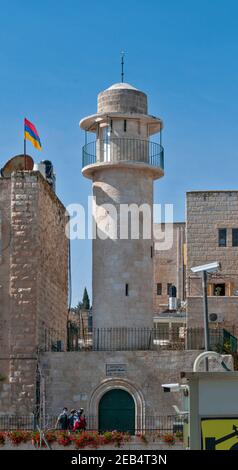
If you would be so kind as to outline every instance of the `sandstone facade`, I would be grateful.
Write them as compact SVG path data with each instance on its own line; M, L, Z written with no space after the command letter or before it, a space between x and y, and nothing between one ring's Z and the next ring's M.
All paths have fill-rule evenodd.
M208 299L209 313L218 313L218 324L232 332L238 334L238 246L233 246L232 239L232 229L238 229L238 191L194 191L187 193L186 237L187 245L187 274L186 278L187 290L187 303L188 325L190 326L202 324L203 320L202 307L202 288L201 277L194 275L191 271L191 267L215 261L221 262L221 271L208 277ZM219 246L219 229L226 229L226 246ZM214 295L219 292L221 295Z
M1 325L0 348L0 373L4 379L0 384L0 412L17 413L20 409L22 414L35 406L37 355L46 340L46 332L53 329L60 331L59 337L54 339L61 339L66 345L67 300L68 241L65 234L65 227L67 220L64 207L39 172L26 172L13 173L11 178L0 178L1 243L0 273L0 317Z
M153 294L154 313L157 315L163 311L168 309L168 287L170 284L176 286L177 290L177 298L180 305L185 299L185 274L184 255L185 233L185 223L181 222L172 224L170 223L158 225L159 224L154 224L154 235L155 239L154 244L155 248L154 253L154 271ZM168 245L168 249L162 250L160 248L160 242L155 240L161 240L161 235L160 231L164 233L164 238Z

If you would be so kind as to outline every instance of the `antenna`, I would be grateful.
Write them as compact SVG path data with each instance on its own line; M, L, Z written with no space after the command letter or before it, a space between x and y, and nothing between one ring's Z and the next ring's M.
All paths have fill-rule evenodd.
M121 81L123 84L124 80L124 62L125 52L123 51L121 51Z

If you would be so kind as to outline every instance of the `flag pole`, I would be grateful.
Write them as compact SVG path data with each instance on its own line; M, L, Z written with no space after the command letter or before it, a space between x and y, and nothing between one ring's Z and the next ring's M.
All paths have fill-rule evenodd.
M26 146L25 131L25 120L24 122L24 157L25 171L27 169L26 166Z

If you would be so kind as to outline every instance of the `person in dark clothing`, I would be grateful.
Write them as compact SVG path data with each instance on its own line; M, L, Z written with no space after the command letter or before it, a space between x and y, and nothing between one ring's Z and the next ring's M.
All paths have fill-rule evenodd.
M60 430L67 430L68 428L68 409L65 407L64 406L62 413L58 416L57 421L55 427L57 428L58 426Z
M69 430L73 430L75 422L77 416L76 415L77 411L76 409L72 409L70 412L70 414L68 418L68 428Z

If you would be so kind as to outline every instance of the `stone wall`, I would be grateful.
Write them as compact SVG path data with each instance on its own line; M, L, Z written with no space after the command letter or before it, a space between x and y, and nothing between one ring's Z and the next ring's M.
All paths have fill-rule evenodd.
M18 413L23 414L32 411L35 404L35 394L37 354L37 350L45 337L43 327L61 329L61 339L66 343L67 303L67 268L68 246L64 228L67 220L65 216L65 209L39 172L16 172L9 179L0 179L0 210L4 209L4 215L2 227L2 252L0 260L0 285L5 287L0 288L0 321L2 326L0 344L0 373L4 379L0 384L0 413Z
M183 248L185 241L185 223L177 223L171 224L167 223L165 224L154 224L154 244L155 248L154 255L154 274L153 293L154 313L156 314L167 309L169 299L167 291L167 284L171 283L177 287L177 299L184 300L185 289L184 282ZM165 239L167 243L167 249L160 249L160 243L161 235L160 231L164 232ZM162 283L162 295L157 294L157 283Z
M38 255L37 308L38 330L38 343L41 344L44 339L41 334L43 330L42 325L48 328L52 328L58 332L55 339L61 339L66 347L66 325L68 294L68 240L65 234L65 228L68 218L66 215L65 208L56 196L44 179L41 183L41 189L38 196L38 209L40 222L38 236L38 243L39 251Z
M98 94L98 113L115 112L126 113L130 115L132 113L147 114L147 96L142 92L133 88L129 89L123 88L110 88Z
M237 320L238 312L238 305L236 297L223 297L209 296L208 299L208 310L209 314L214 313L218 315L219 322L213 324L214 327L219 326L226 329L231 333L236 336L238 336L238 324ZM203 327L204 323L203 316L203 300L202 296L196 296L187 298L188 322L189 327Z
M165 415L175 415L172 405L177 404L181 406L181 393L164 393L161 386L162 383L176 382L180 380L180 371L190 370L199 351L136 351L106 352L92 351L88 352L46 353L41 355L41 368L45 381L46 414L57 415L64 405L70 409L83 407L87 416L90 421L89 425L97 428L98 412L98 407L100 399L105 392L114 388L122 388L130 393L135 398L137 419L136 425L138 429L144 426L146 422L156 426L156 416ZM124 372L120 375L109 376L106 371L106 364L119 364L124 366Z
M11 204L11 195L10 180L0 178L0 375L4 377L8 376L9 372L10 339L9 333L10 329L9 301L10 279L10 254L11 232L10 228ZM7 388L5 385L3 392L7 395ZM0 391L1 389L1 381L0 383ZM3 394L2 401L4 398ZM0 405L1 407L1 400Z
M208 280L209 312L221 313L224 319L222 322L224 326L230 328L231 324L237 325L238 298L235 294L238 289L238 248L232 246L232 228L238 228L238 191L195 191L187 193L187 225L186 229L187 247L187 278L188 316L188 324L193 325L202 318L202 302L198 299L202 294L202 289L201 278L191 273L191 267L215 261L221 262L221 272L209 276ZM219 247L218 240L218 229L227 228L227 247ZM213 294L213 284L218 284L225 283L226 285L225 296L216 298ZM236 326L236 334L238 334L238 330Z
M93 241L93 320L95 328L122 327L130 327L137 328L152 327L153 321L153 260L151 250L153 246L152 229L144 240L142 236L143 220L142 211L138 214L139 230L139 239L131 238L130 223L128 233L128 239L126 239L127 234L120 237L120 208L122 204L148 204L149 216L153 195L153 181L151 177L146 178L144 172L136 168L132 169L122 168L112 168L96 172L93 183L93 193L96 199L97 207L96 219L99 229L107 235L108 225L108 214L105 208L99 207L106 204L113 205L117 212L117 239L108 238L104 240L98 236ZM152 225L152 219L144 226L151 229ZM125 227L125 220L121 220L121 227ZM125 292L126 284L128 284L128 296ZM127 214L126 220L130 219Z

